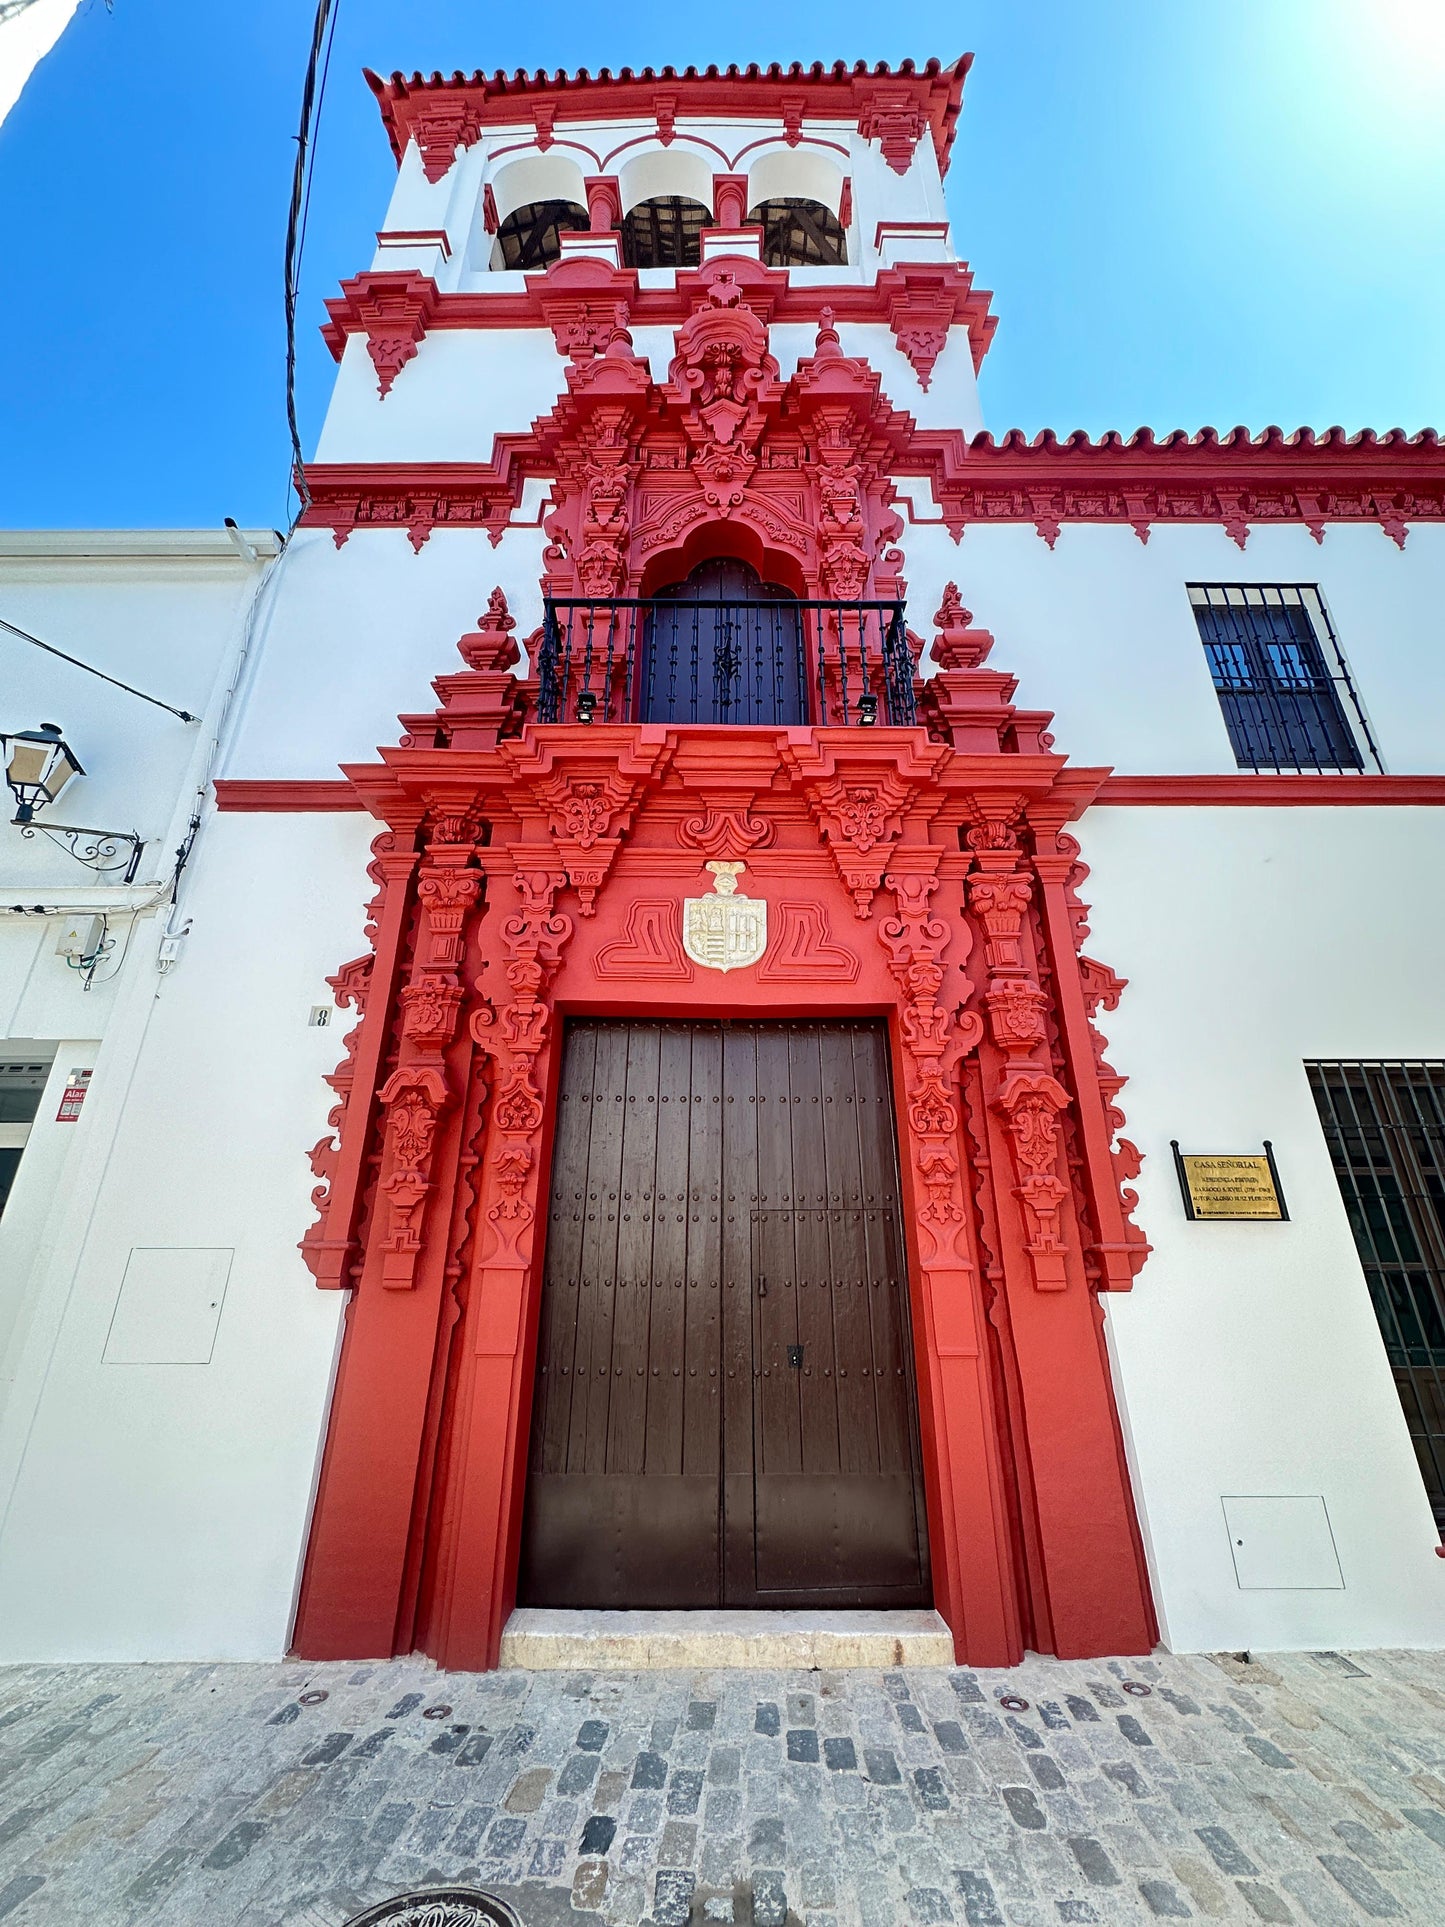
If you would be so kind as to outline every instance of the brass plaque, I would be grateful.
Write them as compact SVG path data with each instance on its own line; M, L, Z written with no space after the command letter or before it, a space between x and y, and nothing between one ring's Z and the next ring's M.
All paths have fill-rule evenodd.
M1179 1160L1192 1216L1200 1220L1282 1220L1285 1216L1269 1158L1265 1155L1215 1155L1181 1154Z

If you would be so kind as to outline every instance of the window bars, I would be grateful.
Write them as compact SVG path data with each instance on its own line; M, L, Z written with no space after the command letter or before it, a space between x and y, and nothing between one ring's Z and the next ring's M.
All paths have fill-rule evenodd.
M716 724L913 726L916 722L913 669L902 603L658 598L548 599L539 654L538 721L629 721Z
M1437 1524L1445 1535L1445 1062L1402 1061L1374 1063L1320 1062L1306 1067L1396 1386Z
M1188 591L1232 747L1241 768L1269 771L1360 771L1383 766L1320 593L1313 585L1195 584Z

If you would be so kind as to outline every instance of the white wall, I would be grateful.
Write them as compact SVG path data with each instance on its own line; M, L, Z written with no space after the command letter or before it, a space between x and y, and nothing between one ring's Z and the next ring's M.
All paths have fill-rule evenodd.
M377 748L398 741L398 714L434 709L433 677L462 669L455 642L475 627L494 586L503 586L516 619L519 644L541 621L542 536L538 528L510 531L497 548L481 530L438 530L415 552L402 528L357 532L337 551L329 530L298 530L288 548L284 586L258 626L256 671L248 685L217 772L230 777L336 779L340 762L374 760Z
M911 627L926 633L945 581L955 579L978 624L996 634L990 665L1018 675L1020 704L1055 712L1057 746L1078 763L1108 764L1128 773L1221 773L1237 770L1185 588L1189 581L1319 584L1388 772L1425 773L1445 771L1445 652L1439 647L1441 601L1445 596L1445 527L1425 523L1412 528L1403 552L1375 526L1331 524L1318 546L1304 529L1268 528L1253 532L1243 553L1219 528L1189 524L1158 525L1144 546L1128 527L1066 524L1052 552L1029 524L970 526L957 545L940 524L910 526L903 536Z
M1145 1154L1138 1220L1155 1249L1131 1293L1106 1300L1116 1375L1167 1642L1176 1649L1445 1645L1445 1568L1303 1065L1307 1060L1445 1059L1445 1008L1438 979L1445 915L1431 882L1445 863L1445 812L1408 809L1099 809L1089 812L1081 831L1092 929L1087 949L1131 980L1117 1011L1103 1014L1111 1064L1131 1078L1122 1096L1127 1134ZM1338 1549L1344 1590L1242 1590L1236 1582L1222 1494L1323 1494ZM1286 1224L1198 1224L1185 1220L1168 1145L1176 1137L1185 1151L1254 1152L1272 1140L1291 1220Z
M189 725L0 629L0 730L59 722L86 773L71 782L51 814L62 822L137 832L149 841L137 880L151 881L168 876L173 850L167 845L176 804L214 727L219 678L233 657L268 555L248 566L221 531L0 533L0 615L45 642L203 721ZM7 827L0 829L0 895L67 887L92 878L42 837L27 841ZM270 532L251 531L252 540L275 552Z
M134 977L102 1048L68 1173L74 1181L50 1227L23 1351L1 1431L0 1660L272 1657L284 1650L342 1305L340 1295L318 1292L295 1247L313 1218L305 1150L323 1135L331 1095L321 1079L339 1061L345 1026L308 1028L310 1006L331 1001L323 978L362 947L370 818L344 814L301 817L221 816L208 827L206 857L187 905L195 923L183 960L165 981ZM158 1246L235 1252L209 1363L109 1364L102 1357L131 1249ZM108 1051L128 1065L125 1082L106 1076Z

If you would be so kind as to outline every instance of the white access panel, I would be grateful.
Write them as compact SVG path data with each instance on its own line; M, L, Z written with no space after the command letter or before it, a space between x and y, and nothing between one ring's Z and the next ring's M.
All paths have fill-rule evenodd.
M1296 1590L1343 1590L1345 1584L1324 1499L1321 1495L1228 1495L1222 1501L1239 1589Z
M209 1364L233 1256L232 1248L133 1248L130 1252L103 1353L103 1362L118 1364Z

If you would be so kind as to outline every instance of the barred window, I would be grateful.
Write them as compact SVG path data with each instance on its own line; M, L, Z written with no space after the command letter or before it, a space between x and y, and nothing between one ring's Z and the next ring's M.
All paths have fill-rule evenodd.
M1383 767L1319 591L1314 585L1192 584L1187 589L1228 733L1239 765L1245 769L1276 771L1359 771Z
M1367 1063L1317 1062L1306 1067L1393 1376L1436 1521L1445 1536L1445 1061Z

